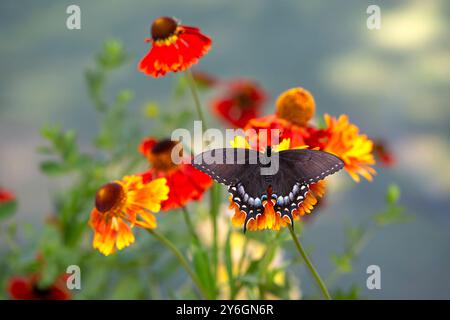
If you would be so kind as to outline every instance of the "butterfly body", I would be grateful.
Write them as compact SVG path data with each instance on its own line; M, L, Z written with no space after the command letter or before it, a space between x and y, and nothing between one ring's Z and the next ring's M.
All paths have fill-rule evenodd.
M282 218L287 217L293 225L293 213L305 199L308 192L310 184L315 183L345 167L343 161L337 157L324 151L301 149L286 150L279 152L273 152L270 148L264 153L248 149L230 148L216 149L204 152L196 156L192 163L194 167L211 176L214 180L227 186L232 200L238 207L240 211L245 213L244 232L249 221L256 219L258 215L263 214L268 205ZM272 166L277 170L267 171Z

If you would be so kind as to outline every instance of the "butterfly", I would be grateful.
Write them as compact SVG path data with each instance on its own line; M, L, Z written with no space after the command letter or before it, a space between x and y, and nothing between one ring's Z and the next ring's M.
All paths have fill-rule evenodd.
M264 213L264 206L266 201L271 200L275 211L281 218L288 217L293 227L293 213L305 199L308 192L310 184L315 183L340 170L344 167L344 162L336 156L325 151L302 149L285 150L273 153L271 147L267 147L265 153L249 149L233 148L222 148L205 151L193 158L192 164L195 168L205 173L218 182L227 186L233 201L245 215L244 228L245 233L249 221ZM268 169L277 162L277 169L270 174L262 174L264 169Z

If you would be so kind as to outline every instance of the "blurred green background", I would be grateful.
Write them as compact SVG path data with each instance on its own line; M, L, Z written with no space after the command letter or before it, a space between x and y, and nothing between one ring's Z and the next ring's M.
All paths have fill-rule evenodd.
M336 116L344 112L369 136L386 140L397 159L396 167L388 169L378 168L379 174L372 183L363 182L342 193L333 195L332 205L325 207L307 231L307 244L315 249L313 257L320 271L328 271L330 253L341 250L344 239L342 227L348 221L357 222L383 208L382 200L387 185L395 181L402 189L402 201L415 221L383 229L366 247L355 265L353 274L338 281L343 288L356 284L362 288L362 295L372 299L387 298L450 298L450 247L450 199L449 142L450 98L450 7L448 1L270 1L143 0L121 1L21 1L5 0L0 3L0 185L15 191L19 200L19 219L39 226L51 211L50 197L64 182L51 181L39 172L39 163L43 158L36 153L36 148L44 143L38 133L44 124L57 122L79 131L79 140L84 150L90 151L90 138L97 128L96 116L85 89L84 70L92 64L94 54L108 38L119 38L133 55L133 63L117 71L110 81L112 88L129 88L135 91L135 113L148 101L166 102L177 74L160 79L151 79L138 72L135 66L148 47L144 42L152 19L162 15L175 16L185 24L198 26L214 40L213 49L201 62L199 68L224 78L247 77L256 79L270 94L273 101L282 90L301 85L314 93L319 114L326 112ZM365 290L366 267L371 264L380 265L382 273L382 290ZM366 9L371 3L381 6L382 30L371 31L366 28ZM82 30L66 29L66 7L74 3L81 7ZM273 112L273 103L268 103L266 113ZM307 286L311 285L305 276L301 281Z

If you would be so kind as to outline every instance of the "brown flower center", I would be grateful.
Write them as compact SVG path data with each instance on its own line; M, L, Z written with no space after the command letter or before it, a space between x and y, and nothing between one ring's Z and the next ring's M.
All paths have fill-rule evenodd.
M172 18L168 17L158 17L153 23L151 27L151 33L153 40L161 40L166 39L173 35L175 32L178 26L178 24L176 20Z
M120 203L124 196L124 191L122 186L119 183L113 182L112 183L108 183L104 185L97 191L95 201L95 205L98 211L104 213L110 210L116 206Z
M167 172L172 170L178 166L172 161L172 150L180 143L177 141L173 141L169 139L164 139L155 144L152 148L148 155L147 154L148 159L154 168L158 171L162 171ZM180 148L178 156L182 157L182 151Z
M36 283L32 285L32 292L34 296L41 299L45 299L49 297L51 295L52 291L52 289L51 288L47 288L41 287Z
M246 91L241 91L243 92L239 92L235 97L236 102L239 107L243 109L245 109L251 107L253 103L252 98L250 95L250 93Z

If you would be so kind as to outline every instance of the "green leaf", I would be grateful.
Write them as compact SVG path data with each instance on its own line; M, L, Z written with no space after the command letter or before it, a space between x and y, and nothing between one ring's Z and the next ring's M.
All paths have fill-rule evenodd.
M194 244L192 247L193 255L193 260L194 268L195 272L199 279L202 285L208 293L208 298L213 299L216 297L216 292L215 283L207 253L204 249Z
M235 287L234 283L233 266L231 248L231 228L228 232L225 244L224 253L224 259L227 272L230 286L230 289L233 291Z
M413 218L413 217L405 213L405 208L401 206L393 205L387 208L384 212L374 215L373 218L375 222L376 223L381 226L383 226L396 223L401 223L410 222Z
M50 160L41 163L40 166L41 171L48 175L54 176L63 174L69 171L67 167L63 164L59 162Z
M386 194L386 202L389 204L396 204L398 201L400 197L400 189L397 185L393 184L391 184L388 188Z
M112 39L106 41L103 46L101 53L97 56L97 60L100 66L106 69L112 69L116 68L120 66L127 60L128 56L125 52L123 44L117 40Z
M0 220L6 219L10 217L16 212L17 208L17 201L13 200L9 201L0 203Z
M360 292L359 288L355 285L352 286L352 287L347 290L339 289L334 292L333 293L332 295L335 300L358 300L360 299L360 295L359 292Z
M352 269L351 258L349 255L345 254L343 255L333 255L331 258L337 269L340 273L348 273L352 272Z

